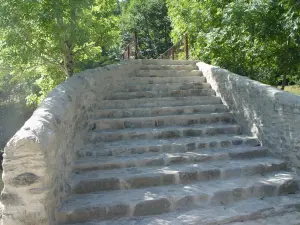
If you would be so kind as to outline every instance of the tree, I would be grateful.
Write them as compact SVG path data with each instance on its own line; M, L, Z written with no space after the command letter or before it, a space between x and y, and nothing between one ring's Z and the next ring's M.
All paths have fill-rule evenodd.
M170 37L171 28L169 19L167 13L167 8L164 0L133 0L129 1L122 2L122 7L121 28L123 36L123 42L125 46L131 39L134 33L137 35L139 52L142 57L149 58L155 58L157 57L171 46L172 44Z
M172 38L175 40L180 38L184 32L188 32L193 56L209 63L224 67L232 71L272 85L276 85L280 82L284 83L281 77L286 77L289 81L300 80L299 67L300 63L299 14L299 1L293 0L283 0L279 1L271 0L208 0L204 1L196 0L191 1L183 0L175 1L167 0L167 4L172 25Z
M34 0L30 1L14 0L7 1L0 0L0 65L10 70L10 74L30 74L37 77L40 81L46 85L50 82L45 91L47 92L64 80L72 76L74 72L77 72L88 67L95 66L104 59L103 49L109 49L114 46L118 46L120 34L119 29L119 17L117 13L118 4L117 0Z
M2 34L2 45L3 63L9 63L14 66L24 69L42 65L59 68L68 77L72 76L76 67L76 60L79 60L84 52L88 51L92 52L96 50L101 53L101 46L105 45L109 46L115 41L118 25L118 20L116 15L114 15L117 7L117 1L109 0L104 1L100 0L63 0L53 1L49 0L39 1L40 0L27 1L13 0L9 1L1 0L0 22ZM105 42L110 39L109 43Z

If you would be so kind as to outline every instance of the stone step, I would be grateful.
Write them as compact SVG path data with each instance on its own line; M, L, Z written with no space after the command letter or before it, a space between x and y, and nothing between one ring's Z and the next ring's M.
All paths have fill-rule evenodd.
M155 84L174 83L181 83L179 84L186 83L192 83L192 82L196 83L201 82L199 83L204 83L206 82L206 78L202 76L197 76L179 77L169 77L166 76L162 77L130 77L125 80L124 81L124 85L128 85L135 84L137 85L142 84Z
M172 83L154 84L134 85L130 84L126 84L124 87L124 91L134 92L145 91L150 91L158 93L168 93L174 91L182 90L201 89L210 89L211 87L211 85L207 83L202 83L198 82L198 83L189 82L187 83Z
M221 124L231 123L235 122L231 113L225 112L221 112L219 113L208 113L198 114L176 115L161 116L151 117L135 117L115 119L102 119L94 120L89 122L91 128L95 130L114 130L123 129L144 128L155 128L167 126L175 126L173 125L182 126L186 126L200 124L223 123Z
M270 216L264 218L260 218L258 219L245 221L241 220L239 220L243 222L235 222L227 224L229 225L276 225L299 225L300 223L300 219L299 204L293 208L289 208L290 211L286 213L285 212L277 212L276 214L274 213Z
M115 119L117 118L140 117L162 116L173 115L193 114L198 113L215 113L226 112L229 110L228 109L225 105L221 104L217 104L215 105L205 105L183 106L164 107L142 108L119 109L117 109L97 110L99 111L94 112L93 117L94 119L109 118Z
M202 76L202 72L198 70L184 71L186 70L138 70L136 74L137 77L181 77L198 76Z
M263 199L252 198L220 206L197 207L186 210L178 210L174 212L170 212L163 215L149 216L145 217L125 218L106 221L98 221L76 224L77 225L219 225L223 224L232 225L299 225L300 217L299 207L300 205L300 194L292 194L286 196L264 197Z
M166 166L174 164L203 162L215 160L242 159L249 159L255 157L262 157L268 155L268 151L265 147L257 146L241 146L243 147L227 148L221 148L205 150L196 149L192 151L180 153L149 153L128 155L116 157L114 156L104 156L97 158L93 158L87 157L83 159L80 159L74 162L73 169L75 171L102 170L115 169L135 167L158 166Z
M71 188L74 193L82 194L100 191L131 189L174 184L188 184L197 181L206 181L216 179L220 179L222 180L234 177L247 176L258 174L263 174L267 172L283 170L286 169L286 162L272 158L262 157L264 158L253 158L250 160L218 160L199 163L183 164L175 164L167 166L136 167L130 168L115 169L109 170L77 171L73 179Z
M154 59L143 59L142 61L142 65L160 65L158 66L167 65L191 65L196 66L196 63L200 61L186 60L177 60L161 59L160 60Z
M143 139L141 140L150 139L165 139L185 137L213 136L220 134L241 134L241 129L240 125L232 124L220 124L216 124L202 125L180 126L161 127L153 129L154 128L142 128L126 129L114 131L107 130L95 131L88 133L88 137L90 141L94 142L99 141L110 142L124 140L134 140Z
M81 223L96 220L104 220L119 217L143 216L160 214L185 208L195 206L201 206L226 205L231 204L237 201L248 199L252 197L264 199L266 197L281 195L291 193L295 193L298 189L294 173L280 171L276 173L239 178L234 178L226 180L214 180L206 182L198 182L190 184L181 184L155 187L127 190L122 190L103 192L89 194L75 195L66 200L56 212L56 220L60 223L64 224L71 223Z
M226 135L221 135L210 137L188 137L180 138L145 140L129 140L104 143L103 142L99 142L95 144L88 144L84 146L84 148L78 150L76 154L78 158L85 157L118 156L126 156L134 154L157 153L182 153L186 152L217 148L223 148L255 146L260 146L260 143L257 138L248 136L243 136L232 134L228 134Z
M130 92L115 92L108 96L105 96L105 100L124 100L140 98L147 98L168 97L177 97L198 96L215 96L216 94L214 90L212 89L191 89L189 90L177 90L160 92L150 91Z
M202 105L206 105L221 104L222 102L220 98L219 97L211 96L191 96L187 97L171 97L157 98L153 99L153 98L131 99L125 101L123 100L106 100L102 101L99 105L95 105L95 109L118 109L139 108L162 107L181 106Z
M146 65L142 65L140 69L143 70L185 70L187 71L198 70L198 67L195 65L153 65L150 64Z

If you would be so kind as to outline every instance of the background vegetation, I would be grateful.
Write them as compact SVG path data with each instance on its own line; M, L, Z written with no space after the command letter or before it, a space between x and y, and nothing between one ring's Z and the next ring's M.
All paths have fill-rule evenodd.
M291 83L298 83L300 75L300 2L296 0L179 0L175 1L171 0L167 0L167 4L169 11L169 16L172 23L172 39L177 40L186 32L189 34L192 48L192 56L197 59L200 59L208 63L218 65L237 73L274 86L279 84L284 80Z
M122 4L121 29L123 37L123 43L126 45L130 40L133 34L135 33L137 37L138 41L138 46L139 56L142 58L156 58L162 53L166 50L173 45L170 37L171 29L171 22L168 16L168 11L165 0L132 0L130 1L123 1Z
M123 50L134 34L138 37L139 58L156 58L180 39L187 33L190 39L191 57L225 68L237 73L274 86L295 85L300 84L300 0L294 0L122 0L34 0L30 1L16 0L0 0L0 124L0 149L10 136L18 129L44 97L57 85L67 79L75 73L86 69L105 65L118 61ZM295 86L287 89L296 92L300 89Z

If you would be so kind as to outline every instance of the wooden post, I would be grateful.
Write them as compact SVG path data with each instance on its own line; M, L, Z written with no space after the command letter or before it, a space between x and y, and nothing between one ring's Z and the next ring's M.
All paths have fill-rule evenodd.
M186 33L185 38L185 46L186 60L190 59L189 58L189 45L188 40L188 36Z
M286 74L284 74L283 77L281 90L284 90L286 85Z
M174 54L174 47L172 47L171 50L171 55L173 61L175 59Z
M135 51L135 59L139 58L138 57L138 48L137 37L137 33L138 32L134 31L134 37Z
M128 45L127 50L127 54L129 60L130 58L130 45Z

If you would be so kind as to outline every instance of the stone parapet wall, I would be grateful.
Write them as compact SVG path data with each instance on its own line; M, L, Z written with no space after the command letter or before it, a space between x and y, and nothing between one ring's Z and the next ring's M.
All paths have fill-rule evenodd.
M54 216L55 210L70 192L70 181L72 169L72 163L76 156L76 149L82 147L86 133L89 128L88 123L89 113L92 109L95 103L100 104L105 97L111 93L122 88L124 83L124 79L134 73L140 68L141 61L137 60L85 71L74 76L54 89L41 104L31 117L6 145L5 150L3 168L4 166L3 180L5 185L1 196L1 200L4 205L2 223L5 225L39 225L54 224Z
M290 164L293 168L300 168L300 97L277 89L275 88L230 72L224 69L200 62L196 64L218 95L234 114L236 120L243 128L244 132L257 136L264 146L268 147L270 152L276 156L287 159Z

